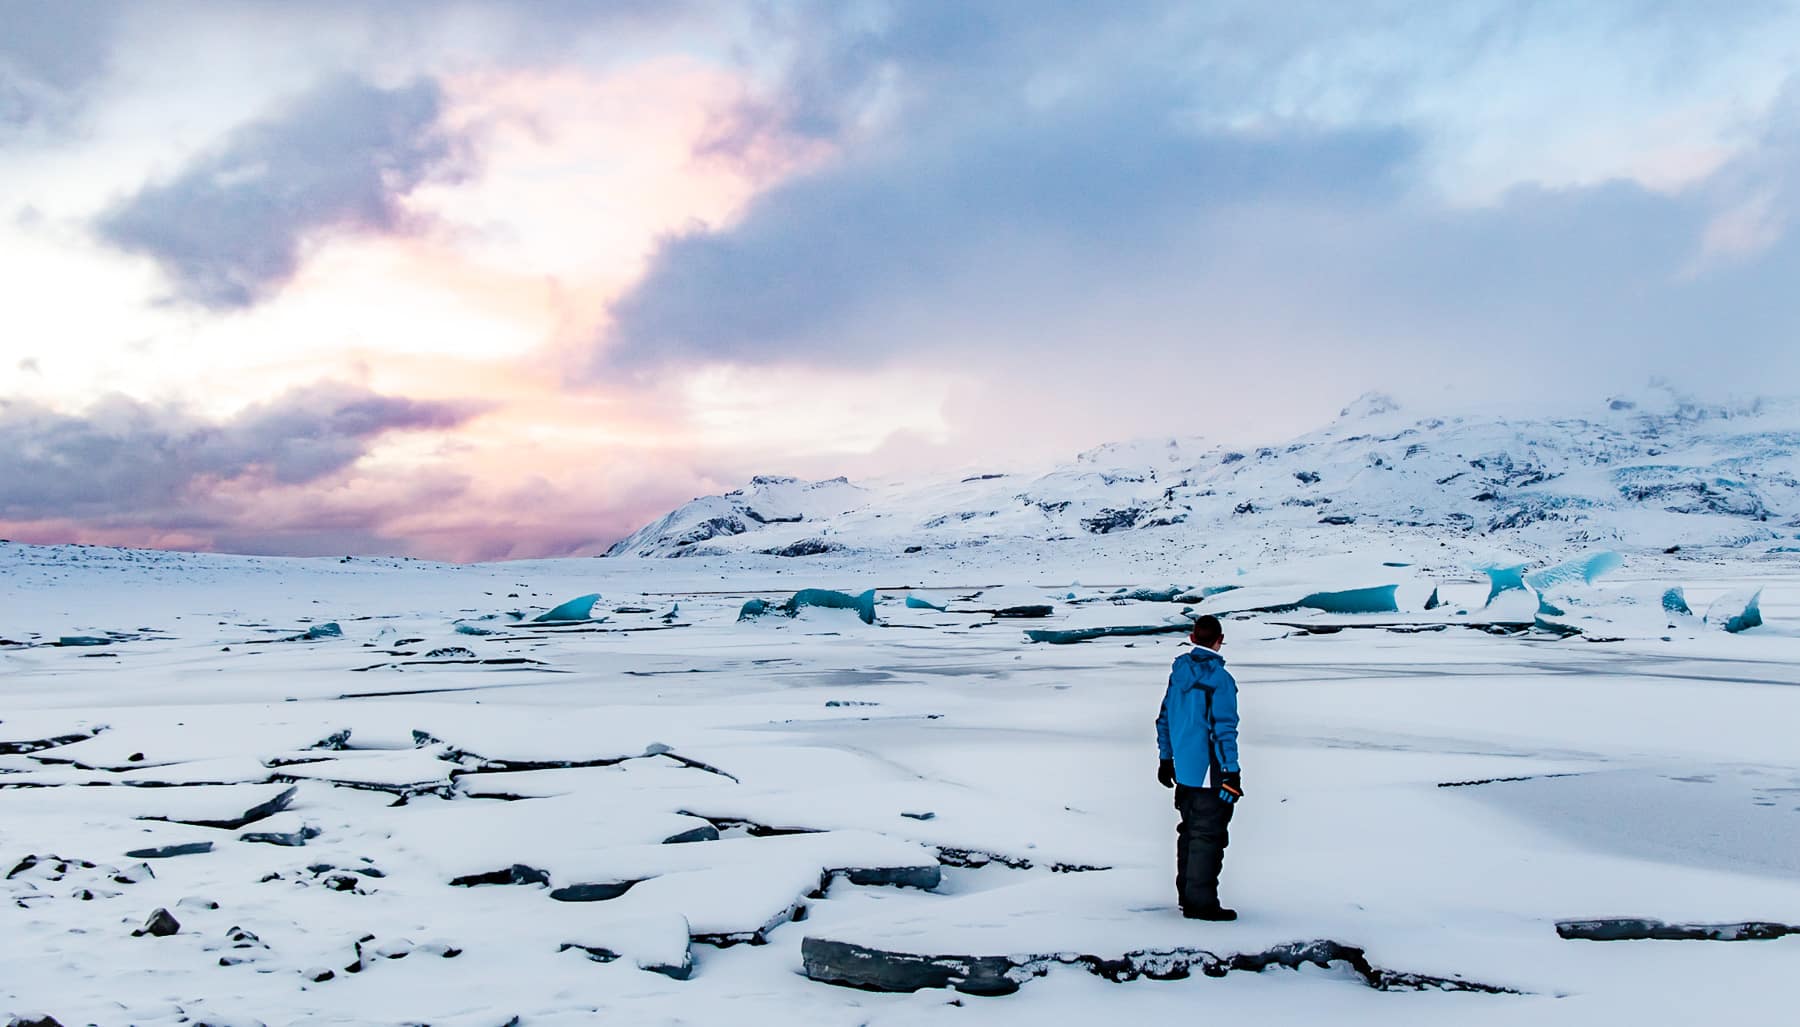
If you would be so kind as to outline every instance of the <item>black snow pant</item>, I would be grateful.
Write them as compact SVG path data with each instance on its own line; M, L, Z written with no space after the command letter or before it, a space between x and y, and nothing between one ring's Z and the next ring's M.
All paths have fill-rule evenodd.
M1179 902L1182 910L1198 910L1219 906L1218 885L1228 839L1228 825L1235 807L1220 797L1216 787L1192 787L1178 784L1175 789L1174 802L1180 816L1177 832L1177 868L1176 883Z

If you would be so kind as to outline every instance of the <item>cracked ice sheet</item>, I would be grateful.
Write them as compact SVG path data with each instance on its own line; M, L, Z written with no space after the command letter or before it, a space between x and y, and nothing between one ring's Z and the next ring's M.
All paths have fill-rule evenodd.
M551 872L556 885L597 879L571 875L608 849L649 844L661 850L664 839L707 826L706 820L680 815L658 804L654 796L626 793L614 796L576 795L514 801L417 799L386 817L391 841L408 854L410 862L447 883L457 877L506 869L516 863ZM683 847L678 844L666 846L672 851Z
M1635 945L1624 953L1537 938L1556 917L1620 913L1691 919L1796 915L1794 889L1773 878L1629 859L1557 837L1462 790L1435 790L1435 781L1647 761L1681 775L1735 761L1791 767L1796 688L1750 683L1795 677L1782 588L1769 582L1768 625L1740 637L1645 646L1527 645L1496 638L1284 639L1254 620L1233 623L1229 657L1244 683L1250 796L1234 825L1226 893L1248 916L1297 916L1322 929L1353 913L1375 958L1404 969L1415 932L1472 976L1509 976L1568 999L1377 995L1319 974L1114 986L1080 975L1054 975L1009 999L946 1007L947 995L867 996L796 979L798 936L874 912L876 903L933 903L941 896L836 885L805 922L776 928L767 946L700 951L697 979L684 984L554 949L572 939L558 914L592 918L609 903L557 904L536 888L449 889L387 840L390 796L304 785L299 803L326 831L302 851L239 843L157 864L160 893L23 910L8 956L7 1005L54 1010L67 1022L156 1022L98 1005L118 997L168 1011L167 995L204 995L211 1009L349 1024L523 1013L529 1023L592 1023L597 1006L625 1020L864 1022L946 1019L1102 1022L1121 1016L1190 1016L1196 1004L1258 1022L1620 1022L1760 1014L1793 1007L1792 940L1751 946ZM701 627L632 638L577 636L555 640L552 657L581 673L507 694L519 720L603 724L609 708L655 709L651 731L624 744L836 748L979 797L996 823L1021 818L1030 804L1076 806L1115 863L1167 871L1173 813L1148 774L1148 728L1173 644L1036 653L988 628L962 636L906 630L851 636L749 637L706 620L735 613L683 598ZM360 629L346 620L352 640L250 658L152 642L122 648L136 662L191 661L186 671L93 672L113 660L42 660L4 683L6 699L105 720L187 695L239 710L248 731L273 693L337 695ZM439 626L519 567L392 576L360 593L322 574L270 593L268 617L290 627L314 597L332 598L332 615L438 609ZM119 924L192 893L221 901L221 911L181 915L206 941L242 921L275 946L281 973L216 967L217 952L120 936ZM413 957L301 991L291 970L317 962L342 967L359 933L387 934L394 924L464 945L465 957L433 963ZM770 725L798 694L814 699L941 696L945 721ZM366 855L390 873L365 896L256 879L319 859L346 865ZM396 700L389 707L482 722L515 718L476 695ZM998 869L951 872L953 897L1034 877ZM901 668L892 679L792 687L806 675ZM802 794L832 780L748 766L745 774L789 781ZM533 578L538 590L577 594L597 562L581 561L562 589ZM710 673L652 678L622 677L623 669L693 669ZM789 659L787 676L758 673L751 659ZM1685 581L1696 604L1730 584ZM0 822L0 846L15 855L18 824ZM913 673L922 664L979 670L965 675ZM157 993L118 983L153 978ZM394 727L433 729L426 717ZM95 965L121 968L101 983Z

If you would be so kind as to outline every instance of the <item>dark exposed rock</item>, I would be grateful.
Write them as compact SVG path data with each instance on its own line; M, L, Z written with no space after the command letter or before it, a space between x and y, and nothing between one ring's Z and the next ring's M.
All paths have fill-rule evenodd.
M284 832L278 831L261 831L245 832L238 837L240 841L292 847L304 846L306 842L320 834L320 829L310 824L293 831Z
M1692 940L1725 941L1770 940L1792 935L1800 935L1800 925L1758 921L1711 923L1671 923L1649 918L1599 918L1583 920L1563 920L1556 923L1557 934L1564 939L1598 941L1645 940Z
M7 1023L7 1027L64 1027L55 1017L48 1014L40 1014L36 1016L26 1015L13 1016Z
M841 550L842 546L817 538L806 538L781 547L759 550L762 554L783 557L799 557L825 554Z
M1119 625L1103 627L1059 630L1033 630L1025 632L1031 641L1053 644L1074 644L1104 637L1121 636L1135 636L1169 634L1186 634L1192 630L1189 624L1162 624L1158 625Z
M1298 481L1304 484L1316 484L1322 479L1317 471L1298 471L1292 476Z
M841 875L855 885L870 886L910 887L925 890L935 890L942 882L942 870L940 865L935 864L927 866L910 867L846 868L833 874Z
M751 837L772 837L799 834L820 833L824 829L764 824L742 818L715 816L707 816L682 809L675 812L685 816L694 816L707 821L719 831L741 829Z
M1343 966L1369 986L1380 990L1438 990L1512 994L1512 989L1454 978L1389 971L1371 965L1362 949L1327 940L1286 943L1261 952L1223 955L1204 950L1183 948L1129 952L1117 958L1071 953L1036 955L931 955L890 951L817 937L807 937L802 941L803 972L813 980L874 991L909 992L929 988L949 988L976 995L1006 995L1058 965L1076 966L1110 981L1123 982L1145 977L1161 980L1187 978L1196 969L1208 977L1221 977L1233 971L1260 972L1276 965L1298 970L1302 965Z
M303 971L303 977L315 983L320 983L332 980L336 976L333 970L323 967L314 967Z
M167 817L141 817L141 819L190 824L196 826L235 830L285 810L297 794L297 786L290 786L271 798L248 808L242 815L223 819L182 819Z
M507 868L483 873L467 875L455 878L450 883L454 886L507 885L548 885L551 877L547 871L522 864L514 864Z
M1136 507L1123 509L1105 508L1092 517L1082 518L1081 523L1084 530L1096 534L1104 534L1133 527L1143 518L1145 511Z
M449 646L432 649L425 654L425 659L472 658L476 655L474 651L466 647L458 646Z
M165 937L178 933L181 926L179 922L167 909L160 908L151 914L144 926L132 932L134 937L148 936Z
M743 521L734 516L725 516L712 518L702 522L676 539L674 544L678 547L687 547L714 538L741 534L748 530Z
M664 844L677 844L710 841L716 841L720 837L718 829L710 823L676 834L664 839Z
M572 942L564 942L559 947L558 952L577 950L584 952L591 961L602 963L609 963L620 959L620 953L602 946L581 944Z
M104 728L97 728L91 731L79 732L45 738L16 740L0 742L0 755L15 755L35 752L85 740L98 734Z
M212 852L213 843L208 840L199 842L185 843L131 850L124 853L129 859L160 859L186 855Z
M1031 604L991 610L993 616L1001 618L1041 618L1050 616L1054 609L1049 605L1041 605Z
M1328 515L1320 518L1318 523L1327 525L1342 526L1355 523L1355 517L1348 515Z
M1025 870L1033 868L1036 864L1029 858L954 846L937 846L938 858L941 865L962 868L978 868L997 864L1013 869ZM1054 873L1067 873L1101 871L1110 869L1110 867L1056 862L1049 865L1049 869Z
M908 555L918 553L923 551L924 547L920 545L912 545L904 548L903 553Z
M639 882L635 880L628 881L573 884L554 889L550 893L550 898L557 901L576 902L606 901L623 895Z

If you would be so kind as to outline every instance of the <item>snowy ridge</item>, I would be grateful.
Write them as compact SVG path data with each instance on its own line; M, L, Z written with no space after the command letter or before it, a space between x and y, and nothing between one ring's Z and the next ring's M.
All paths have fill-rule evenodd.
M697 544L742 535L770 525L815 522L864 506L868 493L841 477L807 484L786 476L756 476L748 487L720 496L699 497L615 544L604 555L679 555Z
M1283 444L1238 450L1191 438L1104 444L1043 475L982 474L945 482L851 484L841 478L811 483L758 477L746 491L695 500L613 546L608 556L771 555L806 556L829 552L899 553L1018 541L1072 541L1119 533L1153 533L1174 541L1253 533L1268 545L1292 553L1329 552L1373 534L1456 540L1457 548L1631 548L1779 546L1800 524L1800 403L1768 400L1709 406L1659 391L1647 400L1613 399L1577 416L1519 418L1498 414L1416 417L1379 393L1361 397L1328 426Z

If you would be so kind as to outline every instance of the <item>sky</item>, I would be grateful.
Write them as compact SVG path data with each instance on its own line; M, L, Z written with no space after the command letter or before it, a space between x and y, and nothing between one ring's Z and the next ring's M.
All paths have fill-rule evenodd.
M454 561L591 554L682 501L742 486L751 475L908 477L1042 466L1103 442L1173 435L1274 442L1322 425L1361 392L1384 390L1424 417L1475 403L1590 407L1660 377L1707 398L1800 392L1800 4L1617 0L1188 2L676 0L295 0L0 0L0 538L296 555L397 554Z

